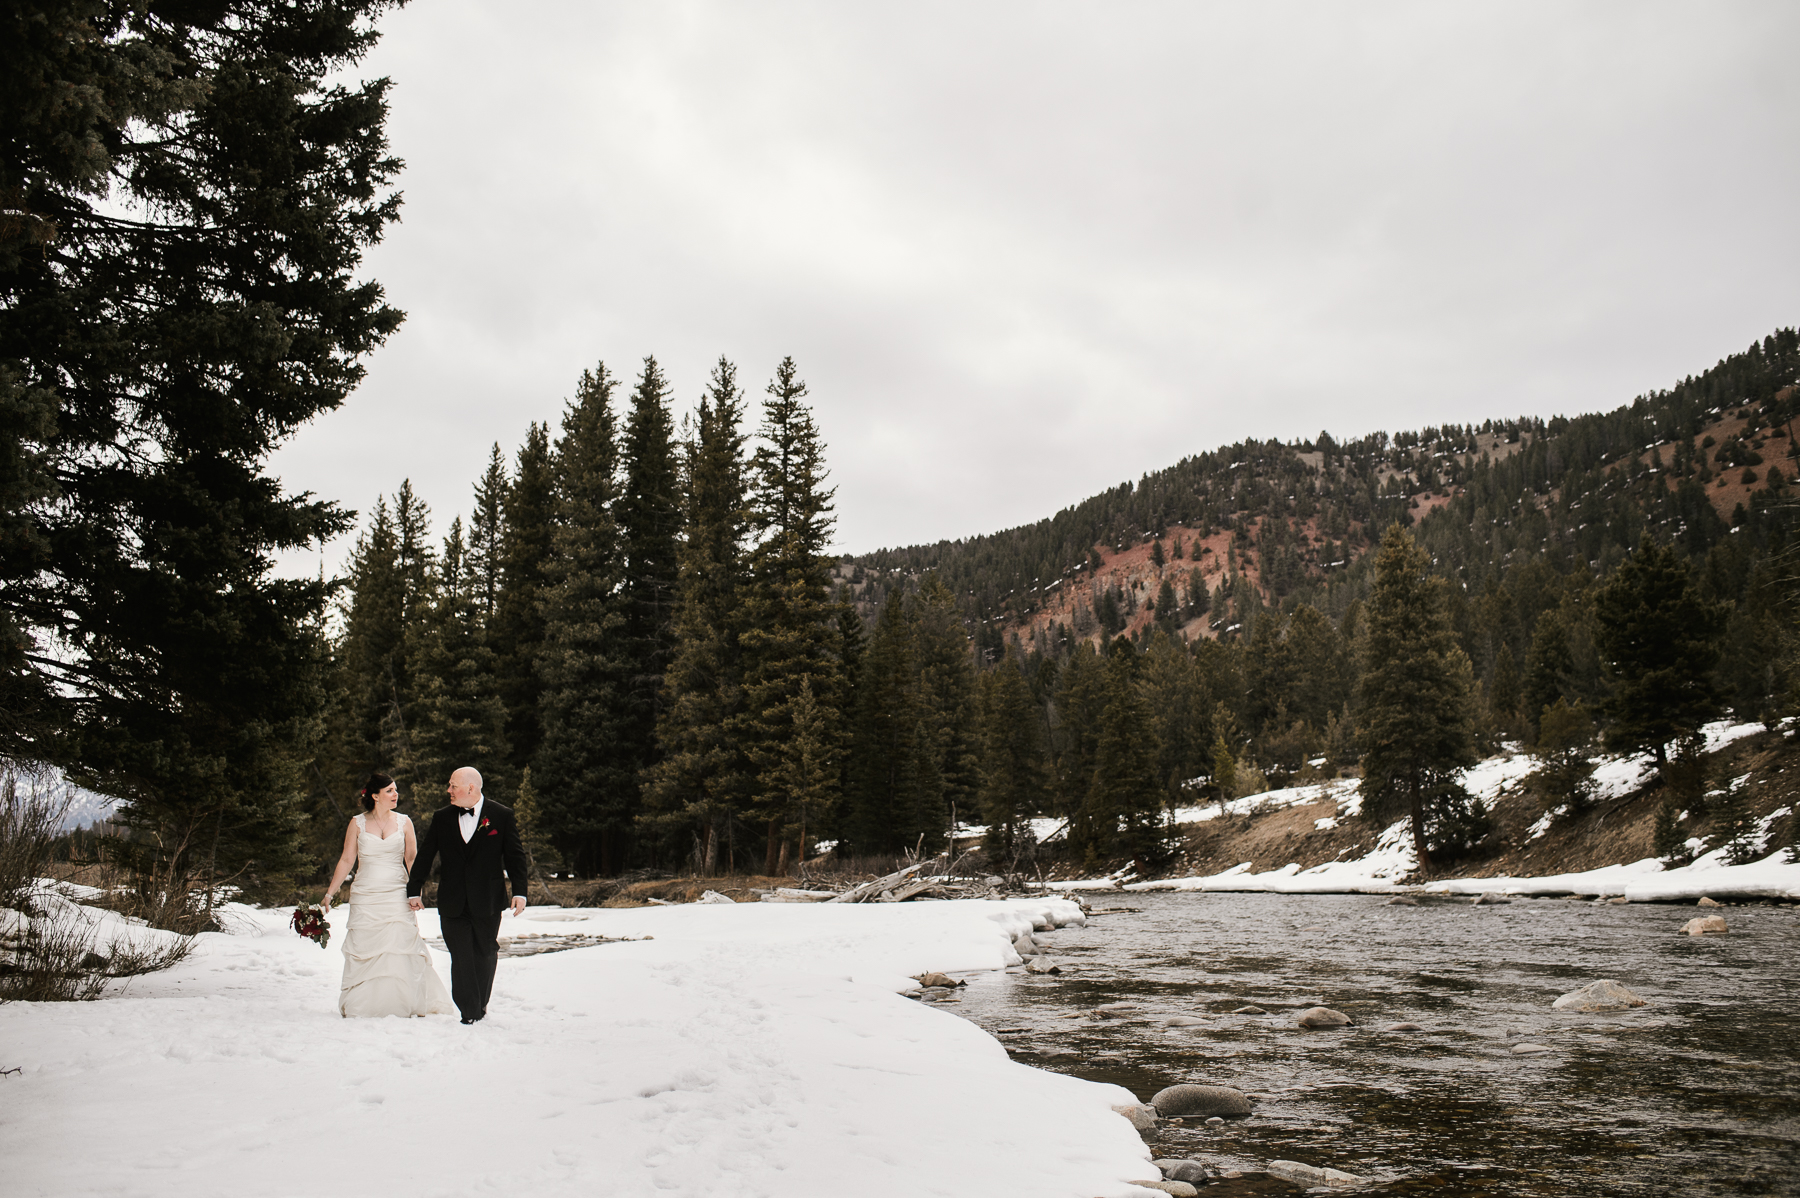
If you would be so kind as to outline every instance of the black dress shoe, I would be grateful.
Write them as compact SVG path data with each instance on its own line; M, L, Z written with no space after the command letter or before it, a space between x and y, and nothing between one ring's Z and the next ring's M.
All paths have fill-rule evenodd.
M478 1019L465 1016L461 1018L460 1022L464 1025L473 1025Z

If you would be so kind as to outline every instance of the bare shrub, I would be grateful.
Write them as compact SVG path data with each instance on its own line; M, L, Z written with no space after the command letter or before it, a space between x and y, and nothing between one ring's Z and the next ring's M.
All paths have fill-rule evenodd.
M186 958L192 948L191 936L157 937L109 936L102 921L38 881L50 874L52 852L73 797L73 790L54 770L25 763L0 765L0 920L0 1001L82 1001L100 997L109 980L166 969ZM129 891L123 905L130 906Z

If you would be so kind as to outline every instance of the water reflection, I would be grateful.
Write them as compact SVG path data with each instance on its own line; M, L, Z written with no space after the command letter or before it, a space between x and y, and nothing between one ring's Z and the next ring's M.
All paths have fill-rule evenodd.
M1015 972L974 977L955 1011L1000 1034L1021 1062L1126 1086L1143 1099L1177 1081L1231 1085L1258 1097L1254 1116L1220 1125L1166 1123L1152 1141L1157 1156L1194 1156L1248 1172L1281 1157L1376 1179L1363 1191L1389 1194L1596 1195L1800 1193L1799 909L1759 906L1726 909L1731 934L1700 939L1674 935L1691 908L1541 900L1477 907L1446 901L1397 908L1368 896L1133 894L1123 901L1098 897L1089 927L1039 935L1073 971L1055 978ZM1555 997L1599 978L1615 978L1651 1001L1647 1008L1601 1016L1552 1011ZM1357 1021L1351 1028L1309 1032L1294 1026L1293 1012L1312 1004L1337 1008ZM1299 1188L1259 1175L1206 1193L1286 1193ZM1205 1016L1199 1027L1165 1027L1157 1020L1172 1015ZM1138 1007L1096 1018L1094 1008L1123 1001ZM1381 1030L1401 1020L1423 1025L1417 1033ZM1249 1004L1268 1015L1230 1013ZM1549 1051L1520 1055L1522 1043Z

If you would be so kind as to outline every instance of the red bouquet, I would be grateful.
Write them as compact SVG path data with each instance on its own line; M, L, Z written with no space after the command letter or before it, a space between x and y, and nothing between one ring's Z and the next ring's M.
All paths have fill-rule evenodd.
M324 908L301 903L292 916L291 925L296 933L317 942L322 949L328 945L331 933Z

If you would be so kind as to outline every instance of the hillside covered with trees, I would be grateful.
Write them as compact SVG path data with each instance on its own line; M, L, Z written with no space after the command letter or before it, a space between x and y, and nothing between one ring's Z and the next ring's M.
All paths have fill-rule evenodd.
M825 445L793 362L781 362L753 418L734 365L721 359L693 421L676 430L668 388L653 358L629 387L602 365L582 376L556 430L536 425L510 459L497 445L471 505L440 534L404 482L364 520L329 641L328 699L309 752L320 826L332 825L364 771L386 769L428 810L453 764L477 763L497 798L520 805L540 864L591 875L644 867L784 872L831 841L839 857L892 856L940 849L956 823L984 823L995 869L1032 861L1031 816L1064 820L1068 855L1091 866L1132 858L1151 868L1167 851L1169 807L1360 768L1376 815L1412 814L1422 861L1479 854L1489 829L1452 780L1456 768L1505 738L1563 755L1566 797L1579 808L1588 745L1649 750L1663 765L1671 803L1697 800L1693 731L1725 711L1772 721L1795 704L1793 492L1800 339L1783 329L1704 373L1607 413L1295 443L1246 443L1197 456L1026 527L970 540L833 559Z

